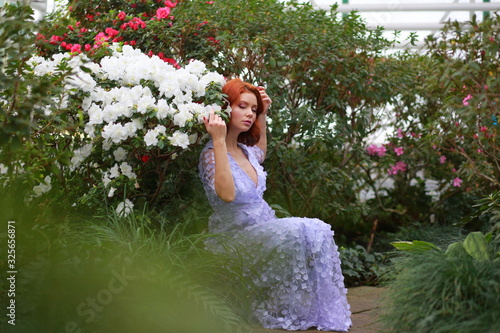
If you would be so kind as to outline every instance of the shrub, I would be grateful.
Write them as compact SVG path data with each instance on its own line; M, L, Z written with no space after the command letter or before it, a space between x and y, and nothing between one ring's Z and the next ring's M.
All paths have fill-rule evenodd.
M500 328L500 323L495 306L500 300L500 255L498 242L491 242L491 234L486 235L476 232L468 235L464 240L450 244L446 253L431 243L421 241L393 243L396 247L409 252L394 261L392 281L389 289L387 306L383 320L388 329L394 332L494 332Z
M382 266L384 257L382 253L368 253L361 245L356 245L355 247L351 248L342 247L339 249L341 262L342 273L345 279L345 283L347 287L363 285L377 284L383 270Z

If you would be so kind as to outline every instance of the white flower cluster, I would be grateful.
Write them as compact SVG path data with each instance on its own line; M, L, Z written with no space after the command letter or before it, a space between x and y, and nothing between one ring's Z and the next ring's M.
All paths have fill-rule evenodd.
M71 164L70 168L72 171L79 167L82 162L91 154L93 145L92 146L92 142L81 147L76 149L73 151L74 155L71 160Z
M134 205L129 199L127 199L123 202L119 203L116 209L116 212L119 217L124 217L128 215L132 212Z
M203 103L207 87L214 82L224 86L225 80L223 76L214 72L208 72L205 65L199 61L192 61L183 68L177 69L156 56L150 57L139 50L127 45L112 45L112 56L105 57L98 63L92 63L83 55L72 57L68 54L56 54L49 60L39 57L34 57L30 60L34 74L39 76L59 74L60 63L65 62L74 74L65 78L64 83L67 94L75 95L81 92L83 96L81 107L85 121L84 127L81 132L92 142L74 148L74 154L71 160L70 171L76 171L94 151L109 152L108 169L102 170L102 182L108 190L108 196L113 197L117 184L114 180L122 176L122 180L133 181L137 189L137 176L133 169L137 162L137 155L133 154L134 148L144 151L157 147L163 147L169 145L185 149L196 140L197 134L192 132L193 125L203 123L202 118L209 115L210 111L221 111L221 107L216 104ZM119 205L116 211L120 216L133 208L133 203L127 200ZM41 184L37 189L38 193L45 189ZM82 64L89 70L81 70ZM64 107L69 104L64 100Z
M39 197L43 194L49 192L52 188L51 182L51 178L50 176L46 176L43 183L42 181L40 184L33 187L34 195L34 197Z

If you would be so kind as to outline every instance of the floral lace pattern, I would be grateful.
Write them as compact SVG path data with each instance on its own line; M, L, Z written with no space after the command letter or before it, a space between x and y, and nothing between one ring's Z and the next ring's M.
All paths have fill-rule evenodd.
M256 146L250 147L239 143L258 175L257 186L228 153L236 191L235 200L229 203L222 201L215 192L214 183L215 166L212 141L209 141L200 155L199 173L208 199L214 211L209 220L209 229L211 233L226 235L247 250L245 257L253 268L251 276L254 283L262 290L262 294L253 301L254 315L264 328L294 330L305 330L313 326L320 330L347 331L351 325L350 308L346 296L347 290L344 286L338 250L333 239L333 232L329 225L317 219L303 218L277 218L273 210L263 199L265 188L266 174L261 165L264 158L264 152ZM219 245L216 240L207 242L207 247L214 251L226 251L226 247Z

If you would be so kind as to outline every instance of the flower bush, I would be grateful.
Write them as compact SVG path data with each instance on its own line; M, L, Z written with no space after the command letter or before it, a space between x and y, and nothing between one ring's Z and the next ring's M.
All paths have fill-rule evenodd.
M124 215L130 213L139 197L151 203L157 199L170 172L169 165L186 150L201 141L203 131L202 118L212 110L220 113L224 101L221 88L225 81L221 75L208 71L203 63L194 60L179 70L156 56L151 57L128 45L121 46L116 44L110 47L111 55L103 57L99 62L91 62L83 53L73 57L69 53L53 55L49 60L36 56L29 61L33 75L43 78L57 75L59 67L63 64L72 68L72 74L61 81L65 89L61 95L50 96L58 101L55 106L48 107L44 112L47 117L62 111L81 120L69 135L71 140L64 149L70 150L69 161L62 168L60 178L69 179L80 177L83 182L74 191L81 192L80 203L91 205L108 200L113 203L120 202L116 207L117 213ZM34 187L38 196L47 191L50 177ZM151 186L146 186L143 181L154 178ZM43 173L48 177L52 172L46 168ZM52 135L41 130L40 134L47 136Z

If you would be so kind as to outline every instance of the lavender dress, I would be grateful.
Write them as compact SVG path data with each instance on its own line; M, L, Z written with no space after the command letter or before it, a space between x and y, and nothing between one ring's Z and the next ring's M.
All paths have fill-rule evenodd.
M209 220L209 232L224 235L229 239L238 243L253 272L252 277L254 283L261 289L264 296L256 297L253 303L254 315L265 328L293 330L305 330L313 326L320 330L347 331L351 325L350 312L340 266L339 253L333 239L333 232L329 225L317 219L301 218L277 218L275 213L263 199L265 189L266 174L261 165L264 157L263 151L256 146L250 147L239 143L258 175L258 182L257 186L228 153L229 161L234 179L236 191L235 200L229 203L222 201L216 194L214 186L215 167L212 141L209 141L201 153L199 168L201 178L209 201L214 211ZM220 244L215 239L207 245L213 251L227 251L228 247Z

